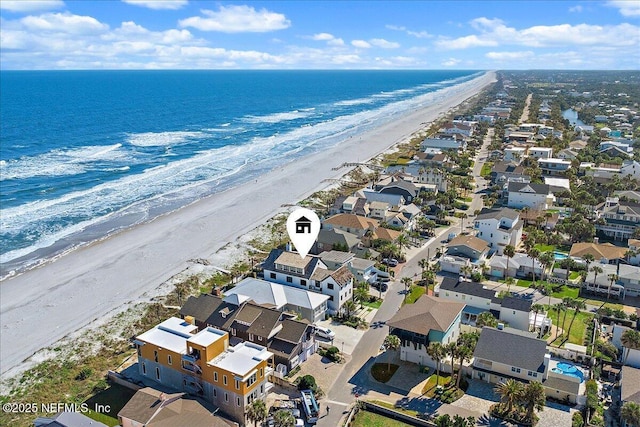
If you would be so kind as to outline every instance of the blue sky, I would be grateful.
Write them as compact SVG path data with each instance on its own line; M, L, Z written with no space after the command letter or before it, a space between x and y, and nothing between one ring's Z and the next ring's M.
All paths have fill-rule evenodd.
M259 1L137 0L70 1L56 0L1 0L0 5L0 68L6 69L373 69L640 69L640 0L607 1L354 1Z

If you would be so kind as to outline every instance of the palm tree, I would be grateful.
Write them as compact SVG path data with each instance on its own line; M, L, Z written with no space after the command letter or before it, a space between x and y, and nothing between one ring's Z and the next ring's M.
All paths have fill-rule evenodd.
M563 330L566 321L566 317L568 309L572 308L574 303L574 299L570 297L564 297L562 301L562 304L565 308L562 325L563 325Z
M609 273L608 278L610 282L608 289L607 296L607 302L610 298L610 293L614 282L618 280L618 276L615 274L610 274Z
M459 361L457 376L456 381L456 388L460 388L460 384L462 376L462 366L465 361L467 362L471 360L474 351L471 347L464 345L458 345L457 350L457 354Z
M406 300L406 299L408 292L409 289L412 284L412 279L408 277L403 277L401 280L405 288L404 297L405 302Z
M543 272L543 276L547 274L546 272L548 268L553 266L555 259L553 252L549 251L545 252L544 252L539 256L539 260L541 264L543 264L544 268Z
M636 251L630 249L626 251L624 255L626 259L627 264L630 264L630 258L636 255L637 254Z
M540 382L532 381L524 387L522 395L522 400L527 413L526 417L531 423L533 421L536 410L541 411L545 407L546 396L544 388Z
M458 346L456 342L450 342L444 346L447 357L448 355L451 359L451 373L453 379L454 371L454 361L458 356Z
M248 408L246 416L250 421L254 422L255 426L257 427L258 423L262 422L267 418L268 412L264 401L258 399L253 401L251 405Z
M422 270L422 273L424 273L426 269L429 265L429 260L425 258L422 258L418 263Z
M638 427L640 426L640 404L633 402L625 402L621 409L621 417L624 422L629 426Z
M509 267L509 261L515 254L515 247L511 245L507 245L504 249L503 253L507 259L506 269L505 274L505 279L508 275Z
M540 304L536 303L531 306L531 310L535 313L534 319L534 323L533 328L535 333L537 330L537 317L539 312L544 312L544 307ZM537 333L537 336L539 336L539 333ZM542 328L540 328L541 332Z
M505 382L499 382L495 387L496 394L500 395L501 404L507 405L507 413L511 413L515 404L519 402L522 396L524 388L522 383L513 379L509 379Z
M284 410L278 410L274 415L274 427L295 427L295 419L291 412Z
M345 310L347 318L348 317L350 317L353 311L355 311L357 308L356 304L352 301L354 300L348 299L343 305L343 309Z
M505 280L506 285L507 283L507 292L510 293L510 286L515 282L514 278L509 276Z
M553 307L555 311L557 311L558 316L557 314L556 333L556 340L558 337L559 328L560 320L560 312L564 311L566 314L566 308L564 304L562 303L558 303L553 306ZM563 327L564 329L564 325L563 323Z
M496 327L498 323L498 320L494 317L492 313L488 311L487 311L480 313L477 317L476 323L476 327L481 328L485 326L494 327Z
M468 265L464 265L464 266L460 268L460 272L464 275L465 279L469 277L467 276L470 275L472 271L472 267Z
M640 332L632 329L628 329L622 334L621 338L621 342L623 346L623 353L624 355L622 363L625 365L631 349L640 349ZM624 351L625 347L627 350L625 355Z
M436 373L437 377L436 386L440 385L439 384L439 377L441 361L446 357L446 352L444 347L441 343L437 342L432 342L427 348L427 353L436 363Z
M593 266L590 271L594 273L594 278L592 283L595 284L597 283L597 275L601 273L603 273L603 269L601 267L597 266Z
M357 286L353 294L355 299L360 302L360 306L362 309L364 301L368 300L369 294L367 287L363 286Z
M540 253L539 250L534 247L531 247L527 252L528 256L532 258L532 287L536 288L535 287L535 262Z
M408 242L408 238L406 234L402 233L397 237L396 242L399 248L399 253L402 258L403 248L407 246Z
M387 350L396 350L400 348L401 344L400 339L395 335L388 335L385 339L383 343L384 348ZM390 365L391 357L387 357L388 367L388 372L390 372Z
M550 212L545 212L544 216L545 220L545 230L548 226L548 222L551 217L552 219L553 214Z

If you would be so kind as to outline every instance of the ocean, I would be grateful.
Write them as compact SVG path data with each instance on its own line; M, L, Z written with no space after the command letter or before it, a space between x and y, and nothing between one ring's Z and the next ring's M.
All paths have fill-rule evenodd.
M184 206L213 193L223 191L253 179L278 166L326 148L389 121L413 109L437 102L450 88L481 75L474 71L1 71L0 78L0 278L4 278L83 245Z

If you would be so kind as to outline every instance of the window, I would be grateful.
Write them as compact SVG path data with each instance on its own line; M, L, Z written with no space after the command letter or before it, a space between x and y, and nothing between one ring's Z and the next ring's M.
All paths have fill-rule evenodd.
M218 373L216 372L214 372L214 382L218 382Z
M225 375L223 375L223 384L226 385L227 385L227 376Z
M260 368L260 376L262 379L263 375L263 368Z
M291 276L287 276L286 278L286 282L288 283L292 283L292 278Z
M247 381L247 386L251 386L252 385L256 382L257 378L257 374L255 373L249 377Z
M258 336L258 341L262 341L262 337L260 336Z
M214 388L213 391L213 397L216 398L217 398L217 389Z
M228 402L228 394L226 391L224 394L225 402Z
M334 300L333 296L329 296L329 301L334 301Z
M276 279L276 274L274 273L270 273L270 278L272 279Z
M235 379L235 387L238 391L240 388L240 383L238 379Z
M513 372L520 373L521 371L521 369L520 368L512 367L511 370Z
M142 371L143 375L146 375L146 366L144 362L142 364Z
M172 357L171 355L167 355L168 363L170 365L172 365Z
M239 397L237 397L236 402L238 407L241 406L241 402Z
M159 380L160 380L160 371L159 367L156 367L156 379Z
M137 355L140 356L141 356L141 346L139 345L137 345Z
M157 362L158 362L158 351L156 350L154 350L154 361Z
M334 284L332 283L328 283L327 288L333 290L334 288Z
M302 280L301 278L300 283L302 286L306 286L307 285L307 281L303 279Z
M234 336L236 336L236 330L235 328L231 328L232 334Z

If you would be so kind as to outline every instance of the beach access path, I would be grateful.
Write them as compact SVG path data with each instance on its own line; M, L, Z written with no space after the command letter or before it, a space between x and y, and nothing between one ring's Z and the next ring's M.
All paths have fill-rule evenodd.
M182 209L120 233L102 241L74 251L52 262L0 283L0 376L5 380L19 374L42 359L33 355L72 334L82 335L88 326L100 324L104 319L125 309L133 303L147 301L167 290L161 287L168 279L187 268L189 259L206 258L276 214L286 204L294 203L327 186L322 180L342 176L346 170L333 170L345 162L362 162L398 143L406 141L412 134L473 95L495 80L495 73L489 72L478 78L441 92L430 105L356 137L352 137L331 148L275 169L259 178L257 183L244 185L206 198Z

